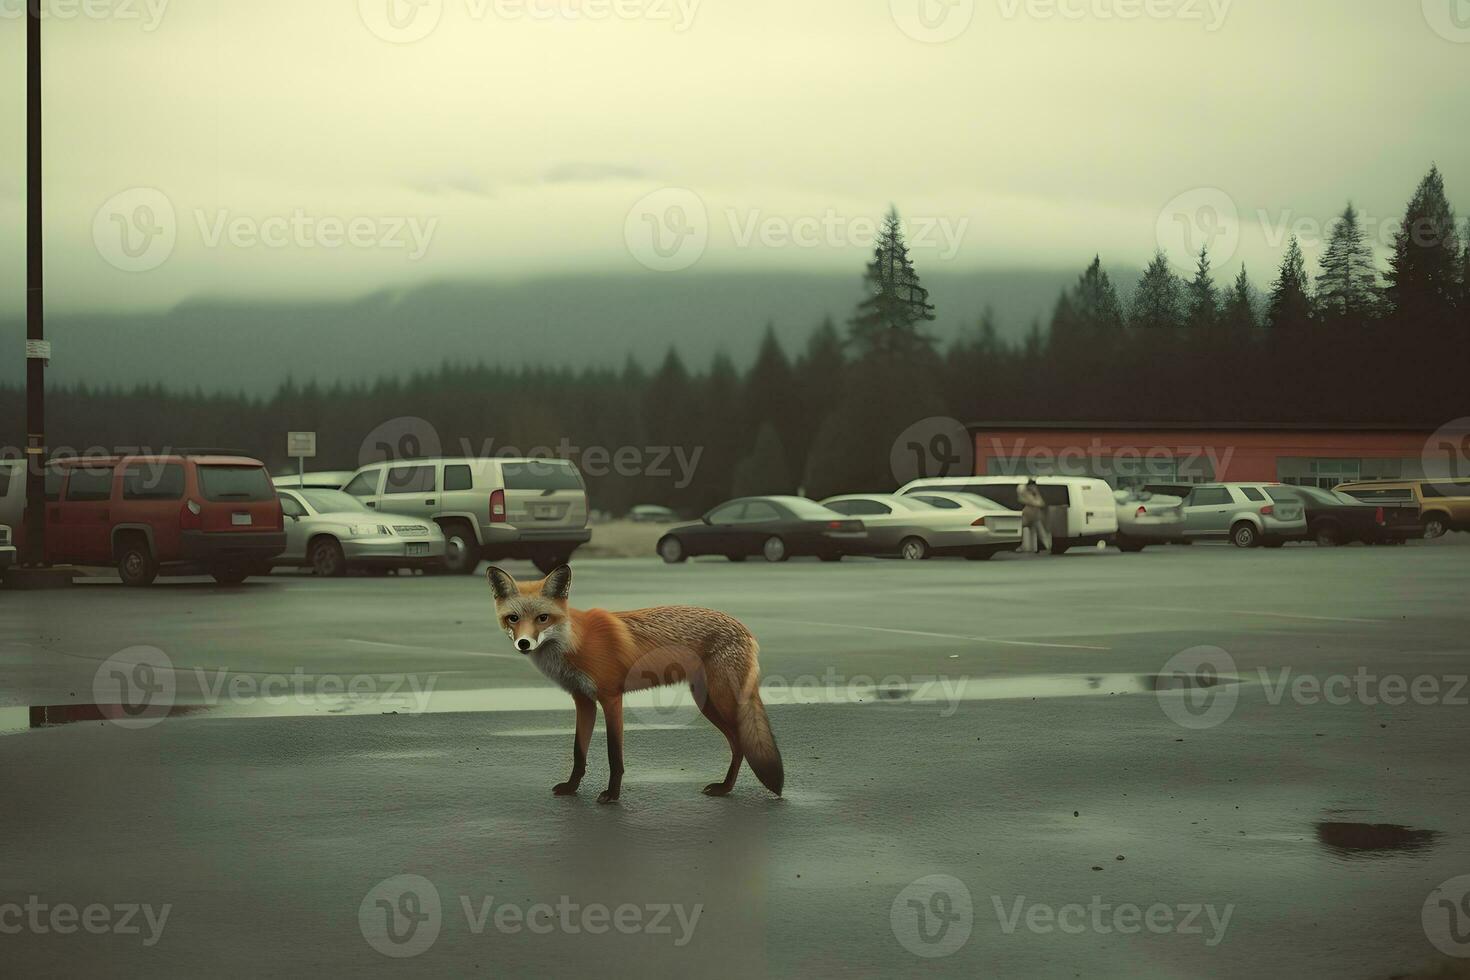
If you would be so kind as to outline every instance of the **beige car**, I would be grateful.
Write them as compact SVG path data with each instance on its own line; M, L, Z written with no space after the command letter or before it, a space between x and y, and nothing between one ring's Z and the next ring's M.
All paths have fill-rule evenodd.
M1383 481L1363 481L1340 484L1335 489L1357 499L1370 503L1418 502L1425 538L1438 538L1450 531L1470 531L1470 480L1457 479L1441 481L1417 480Z

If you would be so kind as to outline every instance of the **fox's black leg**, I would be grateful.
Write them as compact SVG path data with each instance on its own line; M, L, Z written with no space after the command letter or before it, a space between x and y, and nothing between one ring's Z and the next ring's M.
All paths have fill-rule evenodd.
M599 796L598 802L604 804L615 802L619 799L621 782L624 770L623 749L622 696L619 694L602 700L601 704L606 728L609 766L609 781L607 789Z
M723 782L708 784L702 791L705 795L716 796L728 795L734 788L743 759L737 731L732 723L728 723L724 717L713 704L703 686L691 684L693 694L702 711L708 720L725 735L731 752L731 761Z
M573 754L573 767L569 780L554 787L553 792L557 795L572 795L576 793L586 770L586 756L595 722L596 712L596 705L593 700L584 696L573 694L576 711L576 729Z

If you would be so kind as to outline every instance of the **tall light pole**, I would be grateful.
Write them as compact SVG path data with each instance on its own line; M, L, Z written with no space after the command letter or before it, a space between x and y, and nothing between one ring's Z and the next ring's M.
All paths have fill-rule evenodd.
M42 235L42 97L40 0L27 0L27 326L26 497L24 550L20 560L24 566L36 567L45 564L44 464L45 460L45 367L50 352L44 339Z

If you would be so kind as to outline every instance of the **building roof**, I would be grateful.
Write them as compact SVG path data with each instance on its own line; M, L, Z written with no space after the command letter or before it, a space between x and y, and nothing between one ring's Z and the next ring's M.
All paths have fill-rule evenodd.
M1168 421L1151 422L1129 421L988 421L971 423L966 427L971 433L1002 430L1129 431L1276 431L1333 432L1402 432L1427 433L1435 431L1441 423L1422 424L1369 422L1225 422L1204 421L1190 422Z

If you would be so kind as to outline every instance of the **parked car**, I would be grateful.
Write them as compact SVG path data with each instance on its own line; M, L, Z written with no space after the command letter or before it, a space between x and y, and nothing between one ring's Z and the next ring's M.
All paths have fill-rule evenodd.
M13 543L11 527L0 525L0 573L16 563L17 553Z
M658 524L673 523L677 520L677 514L671 509L666 507L653 505L640 505L632 508L629 514L629 519L635 523L654 523Z
M1279 502L1299 501L1304 505L1310 535L1320 546L1331 546L1360 541L1366 544L1401 543L1410 538L1423 537L1424 531L1417 504L1412 501L1367 503L1343 492L1326 490L1315 487L1286 485L1266 487L1267 494Z
M237 584L270 562L286 545L282 511L267 471L261 461L225 450L198 450L156 455L119 455L70 459L49 463L45 475L46 559L54 563L116 567L126 586L150 585L159 574L209 574L223 584ZM23 512L25 488L13 469L0 508L3 517Z
M982 513L976 506L965 507L956 501L952 507L940 506L918 495L854 494L834 497L821 501L822 505L840 514L861 519L867 533L865 540L854 544L847 553L900 557L906 560L923 560L933 556L955 555L980 560L989 558L998 552L1016 550L1021 540L1019 515L1010 523L996 504L996 511Z
M1115 503L1109 486L1101 479L1057 476L1038 476L1036 480L1052 512L1053 554L1061 555L1073 547L1091 545L1112 539L1118 529ZM923 479L912 482L900 489L900 496L931 490L971 493L990 499L1008 510L1019 511L1018 490L1031 478L1026 476L1003 476L999 477L959 477Z
M1019 548L1021 539L1022 513L1018 510L1011 510L989 498L967 493L948 491L918 491L905 497L922 501L944 510L956 510L969 513L972 519L985 517L985 526L999 540L1014 540L1014 545L1000 550L1014 550ZM992 555L968 556L975 558L988 558Z
M1279 547L1288 541L1306 539L1309 535L1304 506L1296 498L1280 503L1268 494L1268 489L1283 485L1263 483L1217 483L1195 485L1184 502L1186 538L1191 541L1228 540L1238 547L1249 548L1258 546Z
M666 563L679 563L696 556L722 555L733 561L743 561L752 556L761 556L770 562L783 562L793 557L814 556L826 561L836 561L864 542L867 533L863 522L852 519L803 497L766 496L734 499L711 510L700 522L673 528L658 541L656 551Z
M354 497L337 489L277 489L286 522L287 547L273 562L279 566L311 567L321 577L339 577L353 567L387 570L399 568L443 568L446 551L446 538L434 522L371 510Z
M1115 541L1119 549L1126 553L1142 552L1147 545L1178 543L1185 540L1185 521L1184 500L1182 496L1155 492L1146 488L1116 490L1113 495L1116 503L1118 530Z
M1431 481L1427 480L1403 480L1399 481L1363 481L1340 484L1336 490L1370 503L1400 503L1411 500L1418 506L1425 538L1438 538L1450 531L1470 531L1470 480Z
M321 472L291 473L273 477L274 485L278 488L309 488L339 490L355 475L353 471L319 471Z
M440 458L372 464L357 471L342 489L370 508L432 521L440 527L447 540L446 567L454 574L472 574L482 559L527 558L544 574L569 561L577 548L590 540L588 499L581 474L571 462L557 459Z

